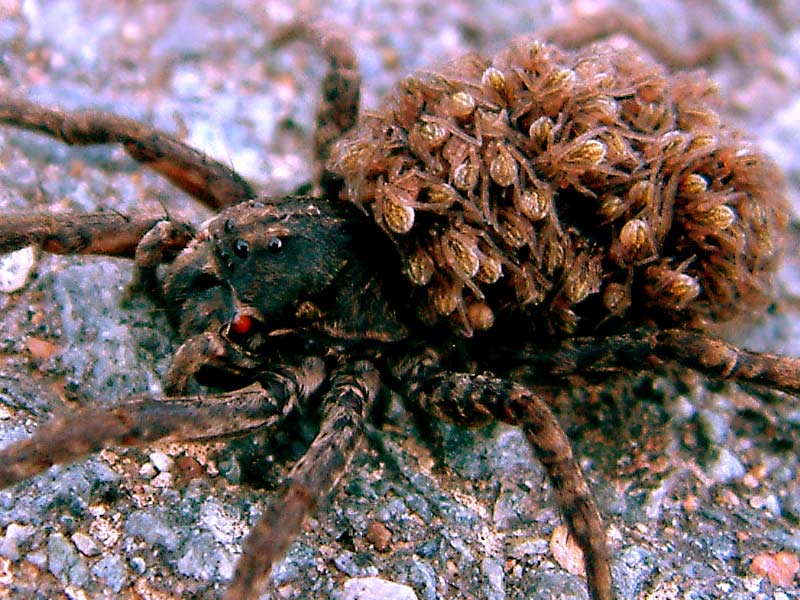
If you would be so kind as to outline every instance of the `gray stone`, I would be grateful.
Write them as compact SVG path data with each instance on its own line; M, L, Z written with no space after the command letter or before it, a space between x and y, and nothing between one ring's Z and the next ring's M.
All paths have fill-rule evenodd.
M237 523L226 511L222 504L213 498L207 498L200 507L199 520L200 526L211 533L216 541L225 544L229 544L233 542L237 534L235 527Z
M173 459L164 453L162 452L154 452L149 455L150 461L157 470L162 473L168 471L171 467L173 463Z
M178 571L182 574L203 581L229 581L233 575L234 562L232 557L221 544L215 541L213 536L207 533L203 533L190 538L184 547L184 552L177 564Z
M506 598L505 591L505 575L502 564L495 559L486 557L481 562L481 571L487 580L483 588L484 595L487 600L503 600Z
M739 459L727 448L721 448L716 459L709 464L705 470L708 476L718 483L730 483L743 477L746 473L746 469Z
M170 517L164 509L154 508L149 508L131 513L125 525L125 531L127 535L140 537L150 545L159 545L169 550L174 550L178 548L179 542L176 529L170 523Z
M96 577L101 580L115 593L119 593L128 582L127 571L123 560L116 554L103 556L92 568L92 574Z
M101 552L100 548L93 538L81 532L77 532L71 536L71 540L73 543L82 554L86 556L96 556Z
M5 533L0 543L0 555L11 560L16 561L20 559L19 545L24 544L34 535L35 531L34 527L26 525L21 525L17 523L10 523L6 528Z
M422 600L434 600L437 598L436 583L436 573L428 562L412 559L409 568L409 580L413 585L415 589L420 591Z
M621 598L639 598L656 567L656 562L653 553L646 548L635 546L631 546L624 549L613 561L612 568L615 582Z
M344 593L341 600L419 600L413 589L404 585L384 580L377 577L363 577L361 578L352 578L346 581L344 585Z
M63 582L82 587L88 581L89 573L86 563L79 555L75 548L62 534L54 533L48 539L48 570Z
M561 573L542 573L534 576L530 584L528 584L528 590L526 598L529 600L589 600L589 595L583 580L577 576Z
M725 416L710 410L701 410L698 416L698 420L703 432L709 441L714 444L722 444L728 437L730 429L728 422Z

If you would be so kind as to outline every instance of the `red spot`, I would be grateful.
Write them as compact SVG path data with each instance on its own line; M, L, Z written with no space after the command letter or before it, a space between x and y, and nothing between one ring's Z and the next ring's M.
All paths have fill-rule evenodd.
M250 316L243 314L236 314L231 322L231 328L234 333L238 335L245 335L249 333L253 326L253 320Z

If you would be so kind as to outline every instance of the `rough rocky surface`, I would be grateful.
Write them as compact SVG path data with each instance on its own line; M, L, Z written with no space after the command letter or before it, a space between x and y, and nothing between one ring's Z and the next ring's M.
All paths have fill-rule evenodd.
M798 401L782 397L770 406L777 418L760 417L749 390L713 385L687 373L667 378L638 377L606 390L581 390L555 398L609 527L616 580L623 598L799 598L796 562L800 552L800 471L797 458ZM291 189L311 177L310 141L317 87L325 65L304 46L270 49L270 32L298 14L293 2L98 2L94 0L0 0L0 86L69 107L98 106L152 122L232 165L269 194ZM570 572L574 551L559 539L560 518L542 470L515 429L497 426L475 432L438 425L440 461L399 402L394 402L338 492L316 515L273 573L274 598L356 598L364 585L416 598L586 598L584 580ZM232 572L241 541L313 431L297 423L271 441L252 439L211 447L174 445L140 451L107 451L70 467L59 467L0 494L0 596L12 598L144 598L219 597ZM28 436L40 423L85 403L111 403L138 391L156 391L176 342L158 308L143 297L121 306L131 267L122 261L41 256L14 269L31 270L27 286L0 296L0 444ZM760 29L768 42L769 52L722 53L710 68L731 101L730 115L756 135L787 172L795 205L800 206L800 15L792 2L618 2L611 3L644 16L664 38L677 45L724 30ZM349 30L365 76L365 106L372 106L402 74L469 50L494 51L510 38L566 19L582 3L505 2L502 9L485 2L415 2L337 4L336 9L305 1L306 10ZM68 149L39 136L0 129L0 210L90 210L104 205L122 211L144 204L206 217L194 204L154 176L142 171L117 148ZM779 303L768 320L727 334L750 347L800 356L800 320L787 303ZM787 290L799 291L796 265L789 261L780 281ZM404 586L392 589L373 576Z

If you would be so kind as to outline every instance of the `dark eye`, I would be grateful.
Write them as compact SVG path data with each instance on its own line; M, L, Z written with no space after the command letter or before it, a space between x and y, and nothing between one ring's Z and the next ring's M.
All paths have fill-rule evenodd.
M233 242L233 249L234 253L238 258L242 259L246 258L249 254L250 249L249 244L244 240L238 239Z
M275 253L279 251L282 247L283 243L281 239L277 236L273 236L268 240L267 245L267 249L271 252Z

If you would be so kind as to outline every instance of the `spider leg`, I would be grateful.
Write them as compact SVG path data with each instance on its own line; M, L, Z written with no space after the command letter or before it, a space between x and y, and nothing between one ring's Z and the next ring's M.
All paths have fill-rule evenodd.
M766 47L765 37L757 31L736 29L722 32L686 45L678 45L654 32L653 27L643 17L608 6L583 15L576 15L564 23L552 26L537 33L537 37L551 41L564 48L578 48L614 35L621 34L648 50L661 62L672 69L690 68L711 62L716 56L726 52L751 52L754 47Z
M0 255L34 244L47 252L57 254L86 254L128 257L134 257L142 240L146 238L150 241L143 249L142 259L152 263L153 259L145 259L145 255L154 255L154 234L147 234L155 229L159 230L158 236L161 256L174 253L182 249L192 237L193 231L190 225L178 222L166 221L164 216L145 213L126 215L108 211L93 213L61 215L45 214L7 214L0 217Z
M546 470L553 484L558 504L572 532L584 553L588 582L594 600L614 600L609 551L607 545L605 528L582 472L573 455L569 439L546 402L527 388L515 383L484 374L448 372L440 370L437 356L427 354L411 365L405 376L411 381L408 397L419 404L428 415L466 426L476 426L494 420L521 426L527 438Z
M176 257L180 251L184 249L195 236L194 228L190 225L171 220L161 220L143 235L135 249L133 278L128 288L129 294L138 290L144 291L155 297L159 295L161 290L158 279L157 270L160 265L170 261Z
M713 377L765 386L795 394L800 393L800 359L744 350L724 341L695 332L674 329L661 332L657 337L656 356L667 358L672 358L687 366Z
M361 77L357 58L345 36L340 32L326 30L321 26L298 21L279 30L273 39L273 46L280 46L293 41L304 41L311 44L328 59L329 69L322 82L321 93L322 98L317 111L314 138L314 148L318 171L315 178L315 183L323 185L324 167L330 155L331 146L347 132L354 127L358 119L360 98Z
M557 501L572 533L583 550L589 587L593 600L613 600L614 595L611 577L611 561L606 538L605 528L580 467L573 456L570 441L547 403L527 388L515 383L486 374L462 373L440 370L438 355L428 353L402 367L405 380L414 382L408 388L408 397L419 404L428 415L470 427L481 425L493 420L520 426L553 483Z
M59 215L45 214L5 215L0 217L0 255L34 244L48 253L100 255L134 258L134 272L129 291L142 290L155 295L159 290L157 278L157 269L160 264L172 260L195 236L194 228L189 224L172 220L162 215L156 216L151 213L140 213L128 215L108 211L94 213Z
M233 170L165 133L134 120L115 114L94 110L67 111L57 108L44 106L31 101L0 94L0 123L47 134L69 145L83 145L121 143L131 157L162 175L172 183L212 209L217 210L257 197L247 182Z
M291 542L300 532L304 519L336 485L348 466L363 435L364 421L381 383L372 364L363 362L357 364L353 370L341 371L332 377L331 387L323 399L323 414L320 430L305 455L295 464L290 473L288 487L279 499L270 506L244 542L243 553L238 562L232 585L225 596L225 600L253 600L258 597L265 584L273 563L281 558Z
M158 440L171 441L205 440L240 435L276 424L295 406L309 397L324 380L324 366L321 360L309 359L299 367L284 367L265 376L262 384L255 384L243 389L219 395L170 398L144 396L133 399L113 407L86 408L39 428L33 437L0 450L0 488L7 487L41 472L56 464L70 463L109 446L143 446Z
M642 370L651 368L653 359L676 362L714 378L757 385L800 395L800 359L744 350L724 341L699 332L676 329L661 330L641 329L631 333L603 338L580 338L564 342L559 348L550 350L530 349L516 356L514 360L530 366L537 375L557 377L583 373L602 373L627 369Z
M168 396L180 395L185 392L190 379L194 376L204 367L222 366L227 373L236 375L253 374L263 365L263 359L256 355L251 354L225 339L221 334L213 332L205 332L187 340L178 348L168 371L164 378L164 389Z

